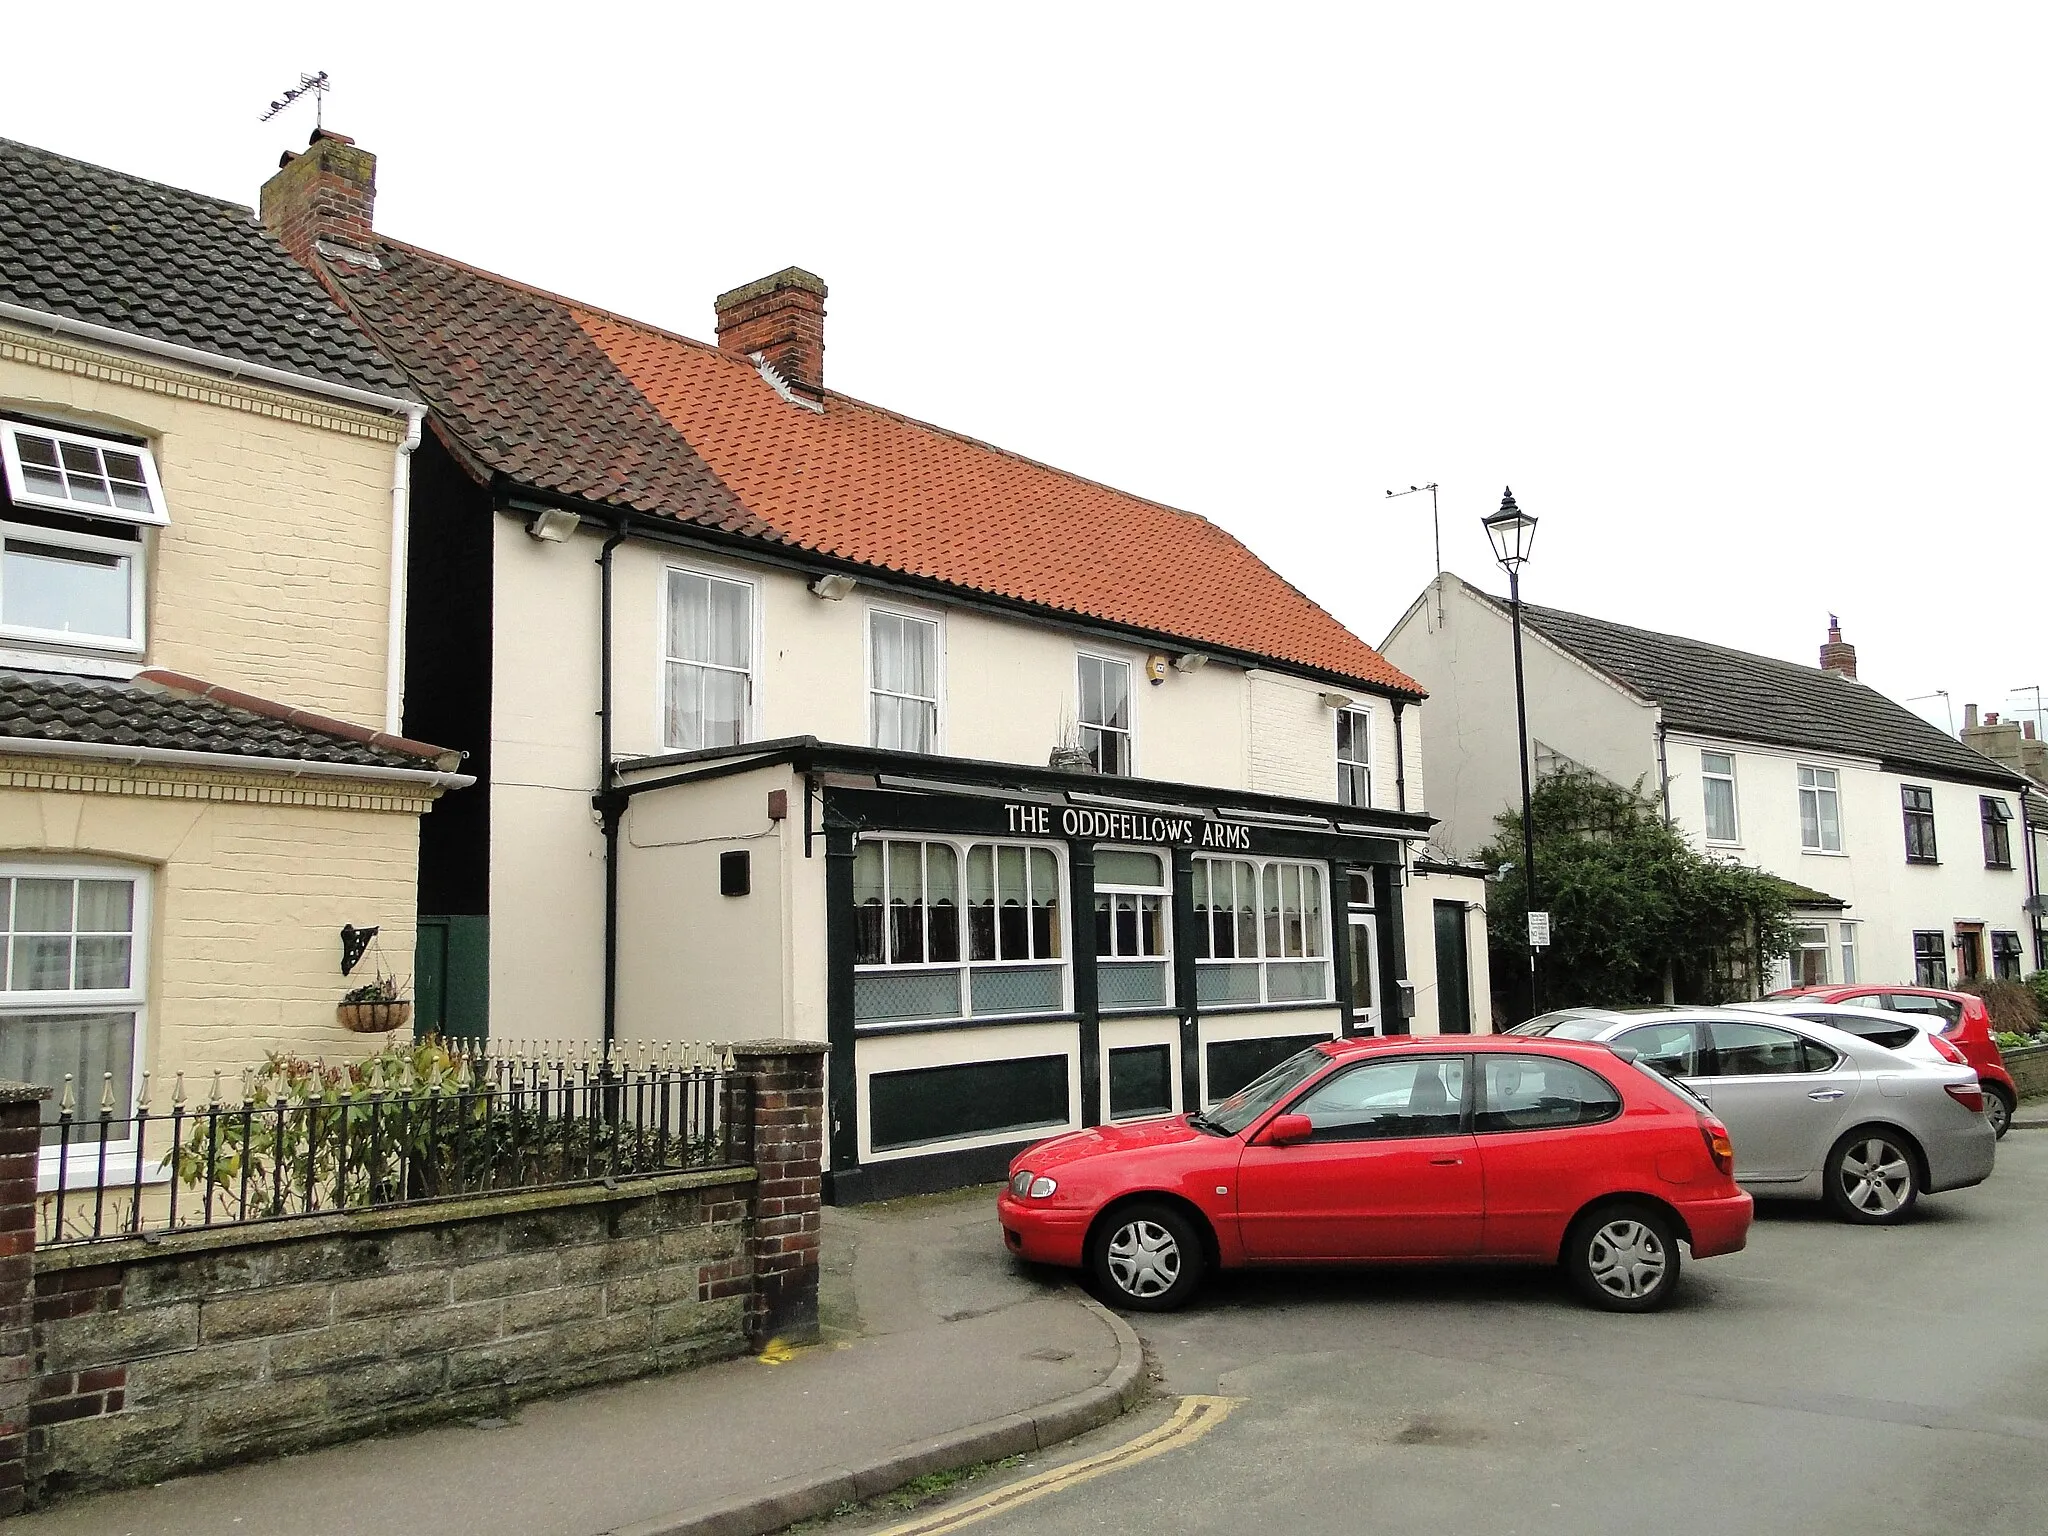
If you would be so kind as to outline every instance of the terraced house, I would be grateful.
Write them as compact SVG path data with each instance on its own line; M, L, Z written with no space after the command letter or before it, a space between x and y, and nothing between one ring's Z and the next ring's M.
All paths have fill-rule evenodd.
M424 831L421 920L448 936L447 1025L509 1037L606 1041L786 1036L830 1042L832 1189L842 1199L991 1176L1020 1141L1048 1130L1200 1107L1316 1037L1414 1027L1469 1030L1485 989L1481 882L1410 856L1424 834L1417 685L1212 523L840 394L824 383L825 284L794 268L718 297L714 346L551 295L373 233L374 158L344 139L321 134L264 189L264 213L400 368L433 413L414 481L407 729L463 748L488 791L452 801Z
M454 754L402 738L397 612L408 463L422 414L395 373L247 209L0 140L0 918L0 1077L51 1085L57 1114L68 1078L82 1118L128 1112L148 1072L163 1110L181 1072L195 1101L272 1049L315 1055L360 1049L338 1024L342 927L377 928L397 971L410 971L419 821L444 790L464 784Z

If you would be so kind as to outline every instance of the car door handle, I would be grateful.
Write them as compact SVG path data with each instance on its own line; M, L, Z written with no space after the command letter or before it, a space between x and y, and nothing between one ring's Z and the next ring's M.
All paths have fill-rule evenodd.
M1839 1100L1845 1097L1845 1091L1840 1089L1823 1089L1810 1091L1807 1096L1812 1100L1826 1102Z
M1462 1166L1462 1158L1455 1156L1443 1156L1430 1159L1430 1166Z

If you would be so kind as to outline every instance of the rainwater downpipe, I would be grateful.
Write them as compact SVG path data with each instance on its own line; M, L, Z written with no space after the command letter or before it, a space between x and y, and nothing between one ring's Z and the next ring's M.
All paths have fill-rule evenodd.
M425 412L423 406L407 410L407 434L395 451L391 492L390 566L386 688L384 731L392 735L402 735L404 696L407 590L408 579L410 475L412 456L420 443Z
M618 952L619 827L625 801L615 790L612 744L613 705L613 557L615 549L628 537L622 519L603 543L597 562L601 572L599 742L598 790L594 800L600 816L605 848L605 862L602 1044L607 1057L615 1041L617 1004Z
M1397 699L1392 702L1395 761L1395 785L1397 793L1397 809L1403 813L1407 811L1405 779L1405 749L1403 733L1403 702Z
M1673 823L1670 784L1666 748L1666 727L1660 717L1655 728L1658 773L1664 821L1669 828Z

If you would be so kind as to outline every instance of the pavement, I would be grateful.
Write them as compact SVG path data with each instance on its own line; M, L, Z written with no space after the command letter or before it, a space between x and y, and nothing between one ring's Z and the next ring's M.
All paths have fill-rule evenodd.
M115 1493L76 1498L8 1523L8 1536L382 1536L491 1531L493 1536L754 1536L842 1509L933 1472L1042 1451L1115 1419L1148 1393L1141 1346L1130 1326L1072 1285L1014 1263L1000 1242L990 1189L825 1213L820 1343L524 1405L507 1417L460 1422Z

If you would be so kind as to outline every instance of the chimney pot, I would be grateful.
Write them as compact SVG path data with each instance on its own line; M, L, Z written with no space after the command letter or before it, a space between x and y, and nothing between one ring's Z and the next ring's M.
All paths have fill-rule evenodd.
M2036 739L2036 723L2032 720L2022 721L2022 733L2025 740L2031 741Z
M2000 717L1998 713L1994 712L1988 712L1984 717L1984 724L1987 726L1997 726L2000 722Z
M1979 721L1979 709L1976 703L1966 703L1965 710L1965 730L1978 729Z
M1828 640L1820 650L1820 667L1825 671L1837 674L1852 680L1857 676L1855 646L1844 642L1838 617L1831 614L1829 618Z
M822 279L804 269L792 267L721 294L715 301L718 344L725 351L750 358L758 353L790 388L814 397L823 395L823 324L828 290Z
M356 147L348 136L322 129L315 129L304 152L282 158L279 170L264 184L260 196L260 213L263 223L297 259L311 265L316 251L359 262L373 260L372 227L375 196L375 155Z

